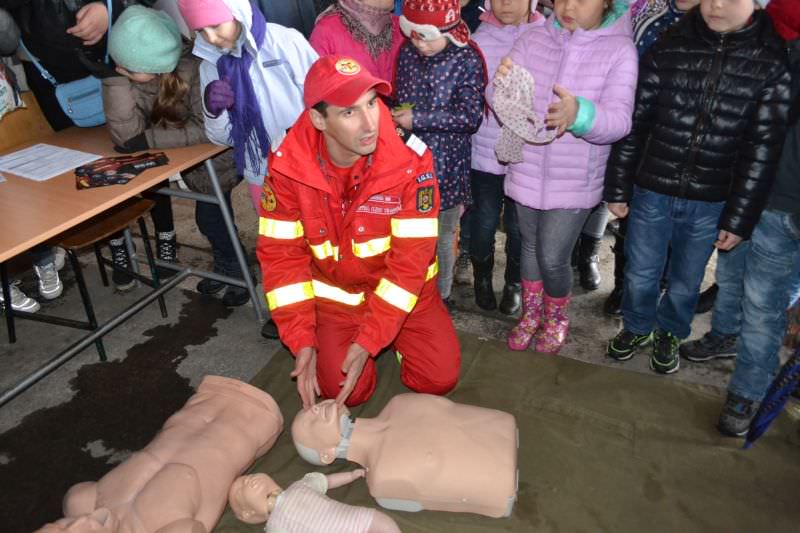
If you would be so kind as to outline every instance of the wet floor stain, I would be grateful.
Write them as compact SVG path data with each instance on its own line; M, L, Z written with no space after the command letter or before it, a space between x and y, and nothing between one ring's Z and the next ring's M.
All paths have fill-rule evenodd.
M154 436L168 416L181 407L193 392L188 380L177 373L178 365L189 355L187 348L204 344L217 335L216 321L229 317L232 310L223 306L219 300L208 298L191 291L183 291L186 300L175 323L156 326L142 333L146 340L130 348L124 360L90 364L81 367L69 385L76 392L69 401L54 407L39 410L26 417L19 425L0 435L0 485L0 522L4 533L28 532L61 517L61 500L66 490L75 483L100 478L131 451L144 447Z

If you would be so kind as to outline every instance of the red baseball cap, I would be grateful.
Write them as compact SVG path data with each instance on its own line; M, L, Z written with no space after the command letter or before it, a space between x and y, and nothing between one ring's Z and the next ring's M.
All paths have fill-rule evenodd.
M323 101L329 104L340 107L347 107L351 105L367 91L374 88L380 95L389 96L392 90L390 83L371 75L368 70L355 60L346 56L331 55L319 58L311 67L306 75L304 87L304 102L307 109Z

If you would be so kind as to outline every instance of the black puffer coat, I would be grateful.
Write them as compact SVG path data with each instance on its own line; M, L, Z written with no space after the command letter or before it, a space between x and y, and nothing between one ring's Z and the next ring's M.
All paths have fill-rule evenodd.
M663 35L641 60L632 132L613 147L606 173L604 199L610 202L630 202L634 184L665 195L701 201L727 201L718 227L748 239L764 206L772 184L786 133L791 84L785 47L765 12L755 11L751 25L737 32L722 34L710 31L696 7Z
M87 4L94 2L106 4L105 0L0 0L0 7L7 9L12 15L20 28L25 45L40 61L61 84L89 75L89 71L77 60L81 54L93 62L100 61L104 58L106 49L106 37L93 46L83 46L81 40L66 33L66 30L76 24L76 13ZM128 5L139 3L147 5L153 2L140 2L136 0L112 0L112 19L115 20Z

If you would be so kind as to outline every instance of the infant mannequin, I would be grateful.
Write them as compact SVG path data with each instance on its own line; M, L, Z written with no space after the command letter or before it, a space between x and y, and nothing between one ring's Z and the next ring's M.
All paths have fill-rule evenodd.
M238 477L232 485L229 494L229 502L234 513L238 519L251 524L266 522L266 533L400 533L400 529L390 517L373 509L348 505L334 501L325 495L328 489L337 488L365 476L363 468L352 471L326 475L317 472L308 474L284 491L268 475L261 473Z
M384 508L406 511L433 510L476 513L492 517L510 517L517 490L517 458L518 438L515 420L511 414L491 409L454 403L450 399L424 394L400 394L391 399L377 417L350 419L348 410L329 399L297 414L292 425L292 437L299 454L312 464L330 464L337 458L344 458L367 468L366 480L371 494Z
M39 533L72 532L176 533L181 532L202 533L212 530L224 510L229 489L235 478L271 448L283 428L283 419L278 406L269 394L238 380L206 375L195 393L180 410L167 419L162 429L144 449L135 453L96 482L79 483L68 490L63 502L64 518L41 529Z

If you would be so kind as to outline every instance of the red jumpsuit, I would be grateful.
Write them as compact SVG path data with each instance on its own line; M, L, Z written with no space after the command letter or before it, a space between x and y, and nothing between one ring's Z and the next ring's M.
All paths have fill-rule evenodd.
M311 124L308 111L301 115L277 151L269 157L269 176L265 182L257 246L267 303L282 340L294 355L304 346L317 349L317 375L323 398L335 398L345 377L340 368L349 345L355 342L372 354L346 404L352 406L368 400L377 383L373 358L390 345L402 355L401 380L414 391L443 395L456 385L460 366L460 348L451 319L436 288L437 265L435 255L438 227L439 195L430 152L417 138L407 146L395 132L389 111L381 102L379 136L376 150L355 165L348 180L327 164L322 134Z

